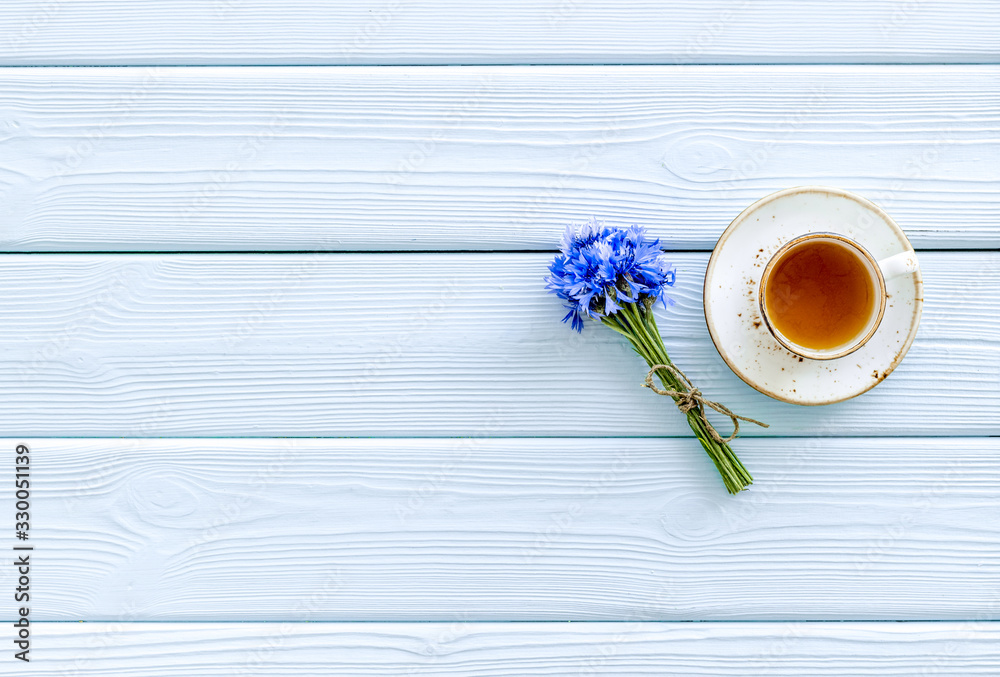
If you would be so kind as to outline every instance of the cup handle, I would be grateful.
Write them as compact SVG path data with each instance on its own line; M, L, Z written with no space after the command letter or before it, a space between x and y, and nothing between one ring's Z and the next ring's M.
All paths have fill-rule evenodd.
M896 277L913 273L919 270L919 265L914 251L910 250L901 252L897 254L878 261L878 265L882 272L883 278L887 280Z

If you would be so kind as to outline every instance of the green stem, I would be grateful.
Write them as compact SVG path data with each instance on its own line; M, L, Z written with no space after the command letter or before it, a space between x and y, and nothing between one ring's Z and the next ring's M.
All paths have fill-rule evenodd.
M652 312L639 308L639 304L626 303L619 312L603 319L603 323L628 338L634 349L652 367L657 364L672 364L663 343ZM729 493L734 494L747 488L752 482L752 477L726 442L719 442L713 437L701 415L702 408L698 407L687 412L688 424L718 470ZM669 390L682 391L688 390L675 376L664 370L657 370L657 375L664 387Z

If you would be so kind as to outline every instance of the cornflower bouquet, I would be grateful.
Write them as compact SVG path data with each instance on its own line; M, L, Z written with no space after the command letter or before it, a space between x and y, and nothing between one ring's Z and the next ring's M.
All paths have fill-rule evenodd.
M766 427L762 422L734 414L721 404L706 399L671 361L667 353L652 310L656 302L667 308L666 288L674 285L677 273L664 257L658 241L647 236L644 229L636 225L623 228L607 227L593 219L579 228L570 225L563 239L561 251L550 264L547 288L564 301L568 312L562 321L569 322L576 331L582 331L588 319L597 320L625 337L649 367L644 386L659 394L672 397L697 438L716 466L728 491L733 495L752 484L752 477L729 446L738 433L740 419ZM706 417L706 408L711 408L731 418L735 427L733 434L723 439ZM658 387L652 382L655 374L664 388Z

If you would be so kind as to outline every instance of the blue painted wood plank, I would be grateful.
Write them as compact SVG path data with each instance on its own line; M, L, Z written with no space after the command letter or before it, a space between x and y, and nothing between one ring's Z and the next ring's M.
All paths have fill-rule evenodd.
M740 455L757 479L752 489L734 497L726 493L711 462L693 439L154 439L18 439L0 445L27 444L31 451L33 509L30 541L40 554L31 613L34 620L265 620L416 621L487 620L703 620L1000 619L1000 523L995 519L1000 488L1000 438L803 438L739 440ZM0 511L13 515L14 483L0 483ZM14 589L15 569L1 566L0 589Z
M0 248L9 251L552 250L565 224L593 216L647 226L672 249L710 250L726 225L750 203L776 190L802 184L832 185L855 191L881 204L909 234L917 248L1000 248L1000 69L993 66L833 67L328 68L186 68L0 69Z
M598 326L578 335L560 321L564 312L557 298L545 292L543 279L550 256L545 254L314 254L7 255L0 258L0 373L8 375L0 395L0 426L9 435L60 436L494 436L691 435L671 403L641 387L646 366L617 334ZM772 424L768 431L745 426L746 435L994 435L1000 432L1000 258L997 252L928 252L921 255L927 297L920 332L902 364L881 385L853 400L822 407L801 407L772 400L741 382L721 360L706 331L701 298L707 254L669 254L679 270L673 305L659 319L669 353L707 395L741 413Z
M993 623L834 624L770 623L678 624L627 623L547 624L474 624L458 618L449 623L389 624L268 623L154 624L119 623L43 624L36 627L37 663L31 663L32 674L61 677L67 674L113 674L119 677L160 677L165 674L205 675L266 674L276 677L315 677L404 674L430 674L451 677L484 677L498 675L598 675L675 677L759 675L764 676L908 676L927 673L942 677L968 677L1000 673L1000 630Z
M709 63L891 63L996 62L1000 56L1000 9L994 2L971 0L838 0L835 4L818 0L699 0L596 2L585 0L507 0L502 3L469 3L456 0L284 0L174 0L168 4L144 0L85 0L46 2L7 0L0 6L0 21L6 36L0 43L0 64L128 65L157 63L175 65L403 64L620 63L694 64Z

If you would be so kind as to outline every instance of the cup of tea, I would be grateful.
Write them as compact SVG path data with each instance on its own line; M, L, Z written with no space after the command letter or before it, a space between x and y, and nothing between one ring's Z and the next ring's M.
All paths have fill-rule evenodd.
M843 235L825 232L814 232L795 237L784 244L766 264L758 290L759 309L766 327L777 341L788 350L801 357L816 360L828 360L843 357L859 349L869 341L881 323L887 304L886 280L916 271L918 264L913 251L905 251L878 261L861 244Z

